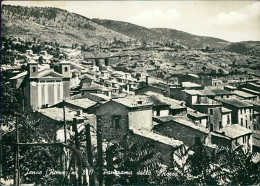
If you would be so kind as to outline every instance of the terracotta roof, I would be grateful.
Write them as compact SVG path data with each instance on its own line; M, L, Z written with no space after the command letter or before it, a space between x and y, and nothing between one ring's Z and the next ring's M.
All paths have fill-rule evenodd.
M252 133L252 131L248 129L237 124L232 124L234 125L228 125L228 126L217 131L215 132L220 134L226 136L232 139L234 139L244 135Z

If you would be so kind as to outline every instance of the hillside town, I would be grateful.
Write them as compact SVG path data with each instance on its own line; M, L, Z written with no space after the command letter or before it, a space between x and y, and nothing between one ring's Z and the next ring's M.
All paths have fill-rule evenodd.
M138 8L134 2L122 1L100 2L76 1L6 2L1 5L1 70L0 119L1 123L0 138L0 185L59 185L63 186L72 185L109 185L141 185L260 185L260 48L259 29L255 25L259 18L259 2L216 2L214 7L206 2L201 1L193 2L141 2Z
M227 70L220 71L215 76L205 73L205 69L196 74L186 71L175 76L170 73L164 74L164 70L172 72L169 66L158 59L161 54L167 52L168 54L177 49L157 46L153 47L145 46L141 43L133 42L126 46L112 46L105 48L98 46L88 47L89 52L80 46L64 47L60 46L56 43L44 43L36 40L26 41L16 37L10 38L2 38L3 63L1 70L11 88L19 92L17 98L23 111L32 110L34 117L39 119L36 126L37 132L41 137L41 142L59 142L64 143L75 135L83 132L86 125L91 126L92 146L97 148L98 157L102 159L107 147L125 140L125 136L130 133L132 142L151 141L161 153L161 164L170 167L177 158L176 154L180 153L185 148L200 144L211 150L222 148L234 149L241 147L245 153L252 152L259 152L260 146L260 123L259 119L260 113L260 77L252 74L229 75ZM9 131L11 125L2 127L2 131ZM232 64L224 68L226 69L232 68Z

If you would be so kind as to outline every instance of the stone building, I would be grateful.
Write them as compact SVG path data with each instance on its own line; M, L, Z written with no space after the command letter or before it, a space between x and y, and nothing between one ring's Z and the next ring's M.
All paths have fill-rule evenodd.
M43 107L47 107L55 104L70 96L70 63L66 62L60 63L61 70L61 74L56 72L52 69L46 69L40 72L38 70L38 63L34 62L28 62L28 72L23 81L22 86L25 105L27 108L31 108L35 110Z
M245 152L252 151L252 131L241 126L237 124L232 124L234 125L229 125L226 127L214 132L214 133L211 134L211 139L212 143L217 145L227 147L231 149L234 149L239 146L243 146L242 147Z
M232 123L234 124L238 124L242 126L252 130L254 129L253 122L253 105L242 101L237 99L220 99L221 103L222 101L223 106L231 110L232 110L231 119Z

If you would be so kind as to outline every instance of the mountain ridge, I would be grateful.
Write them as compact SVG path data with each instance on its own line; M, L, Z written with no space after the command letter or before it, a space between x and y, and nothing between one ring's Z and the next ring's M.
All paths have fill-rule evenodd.
M107 44L113 42L114 39L125 41L136 40L147 43L158 44L175 48L186 48L200 49L208 47L210 48L229 51L245 55L253 55L260 56L258 51L260 41L255 41L249 44L250 41L242 42L229 42L218 38L205 36L199 36L174 29L166 28L148 28L127 22L104 19L88 18L82 15L58 8L50 7L30 7L22 6L2 5L2 22L1 26L2 32L2 36L15 36L27 39L35 37L40 40L56 42L68 46L74 43L92 45Z

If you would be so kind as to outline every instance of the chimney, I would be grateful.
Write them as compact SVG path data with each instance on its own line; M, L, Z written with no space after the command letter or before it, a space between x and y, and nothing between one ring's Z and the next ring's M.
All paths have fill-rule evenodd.
M149 76L146 76L146 85L149 85Z

